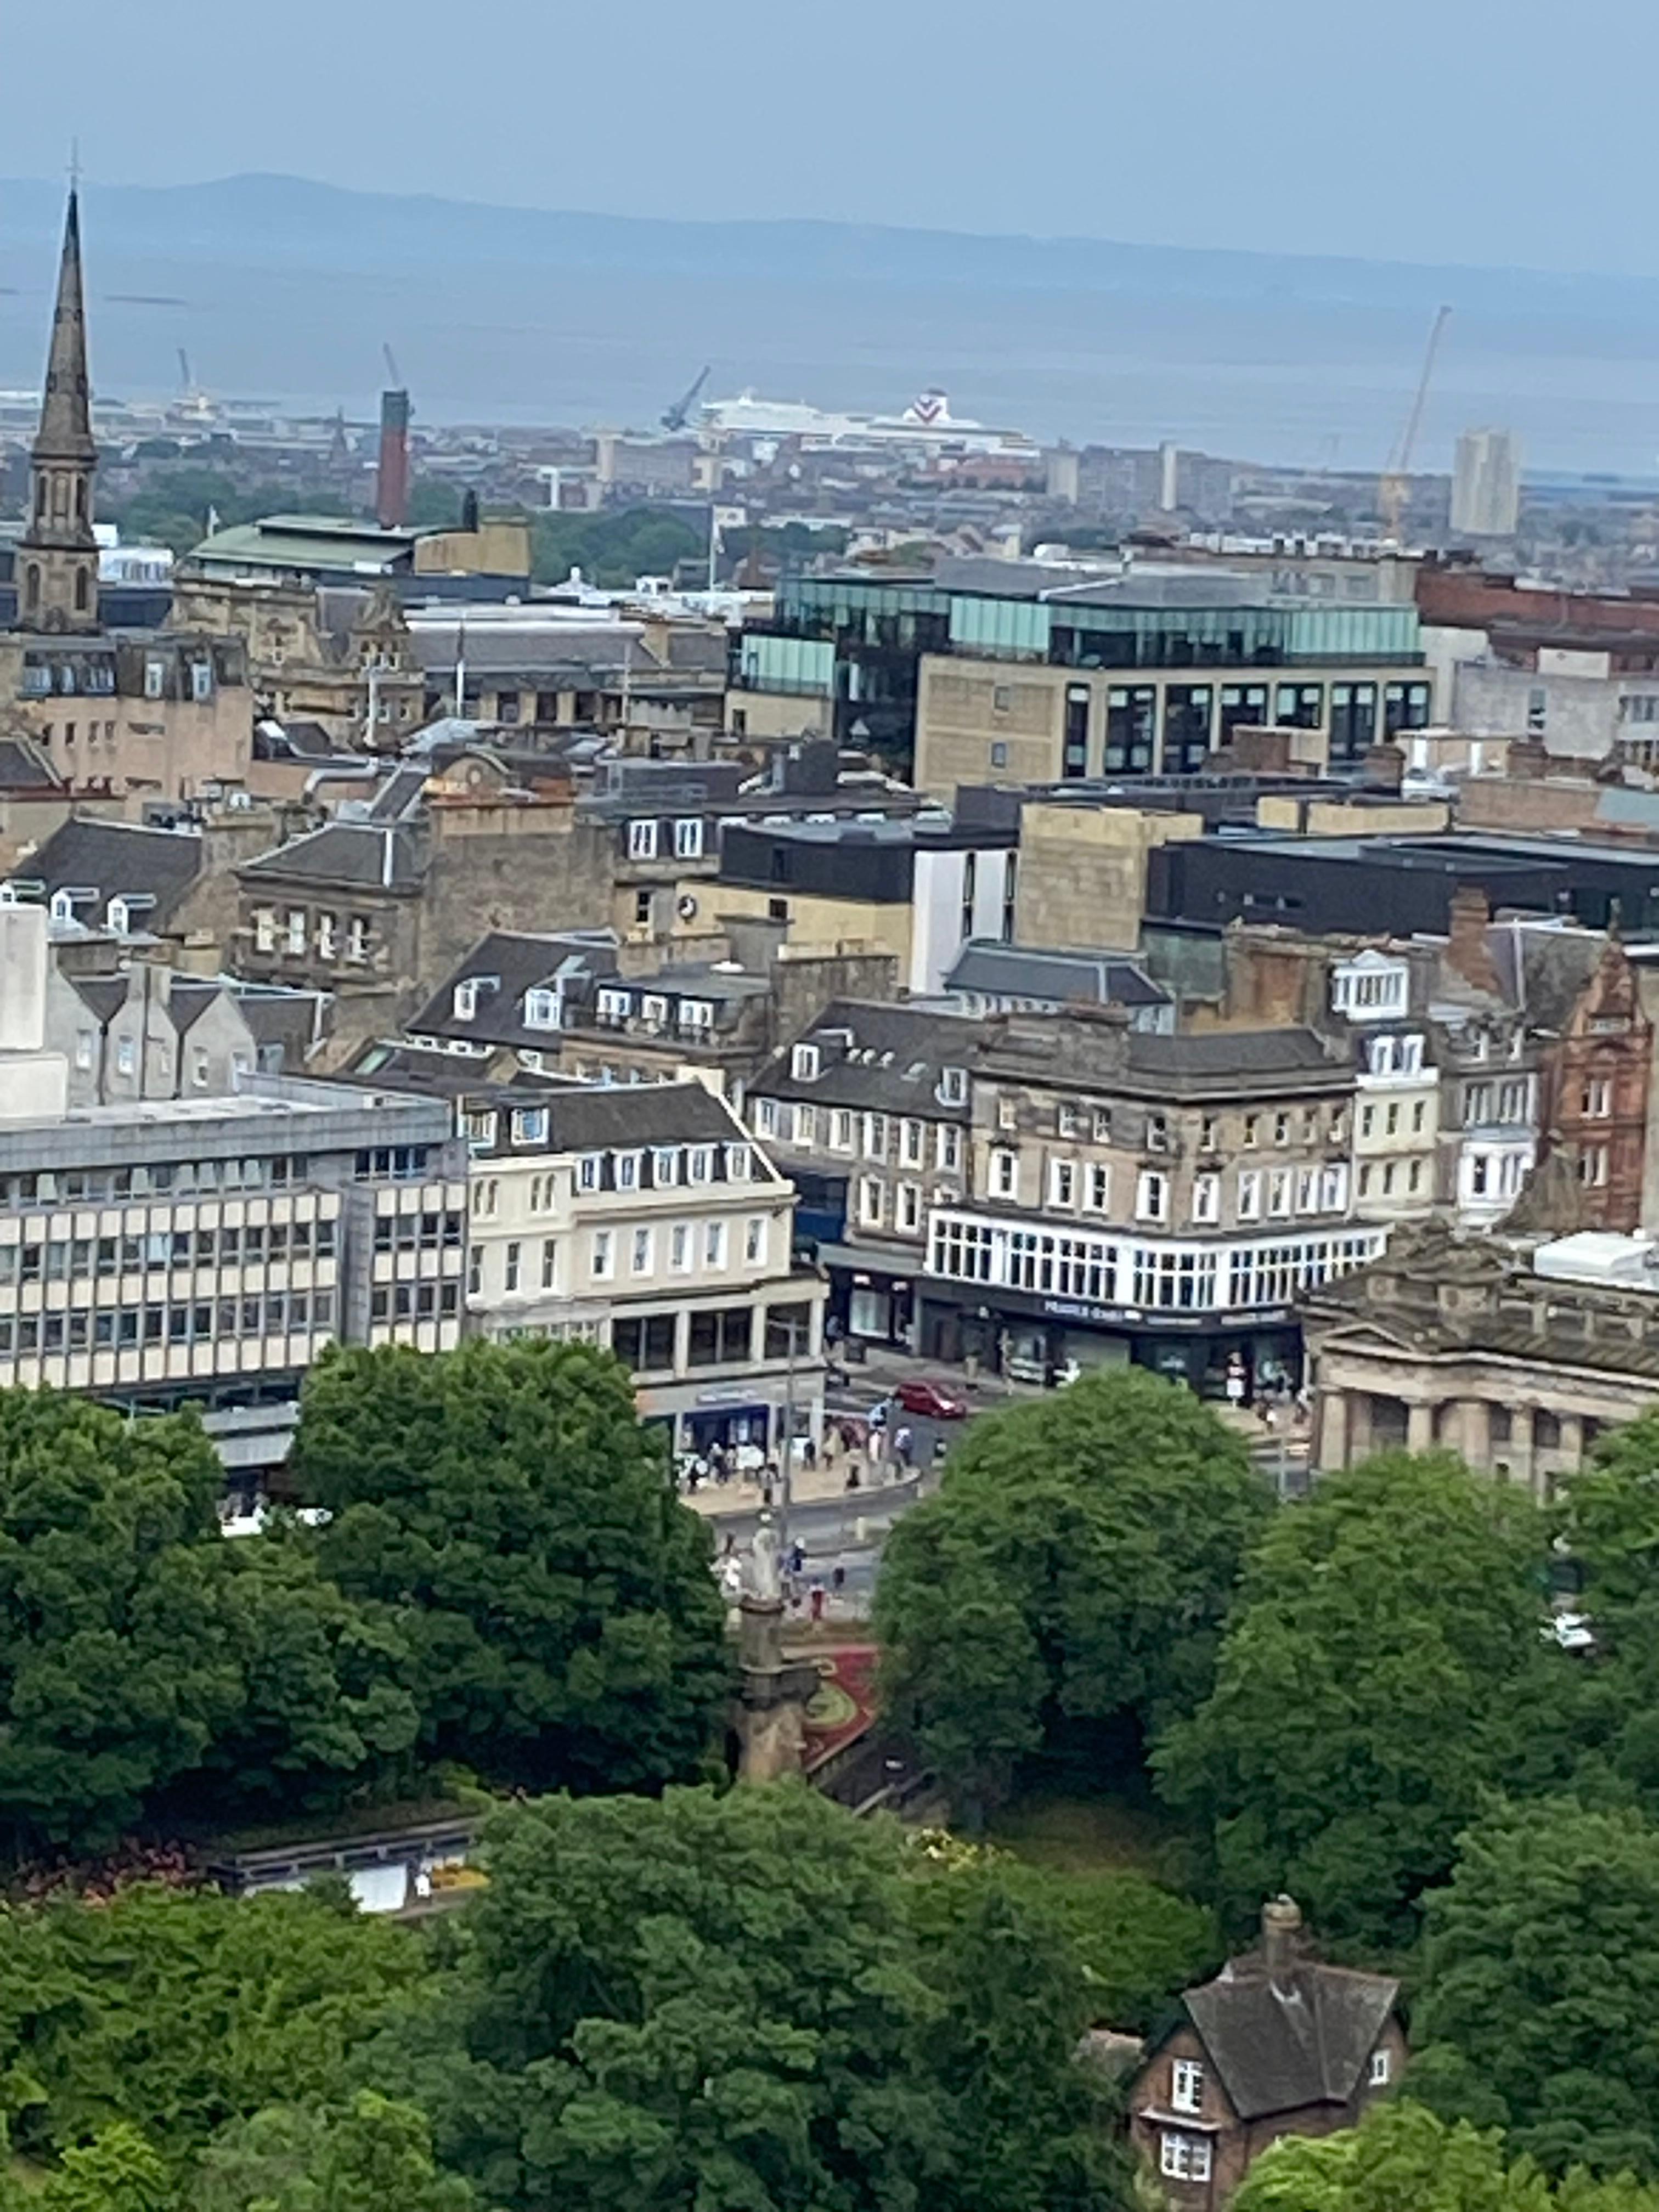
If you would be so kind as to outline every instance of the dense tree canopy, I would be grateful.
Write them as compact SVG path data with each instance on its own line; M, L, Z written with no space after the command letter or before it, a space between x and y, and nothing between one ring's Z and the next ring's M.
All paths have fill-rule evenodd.
M690 2204L860 2208L930 2202L964 2212L1082 2212L1112 2202L1117 2161L1091 2124L1093 2091L1072 2055L1087 2001L1077 1961L1048 1923L1032 1920L993 1882L975 1878L930 1903L921 1919L898 1832L885 1822L859 1821L799 1785L729 1794L672 1789L661 1799L547 1799L501 1817L488 1893L470 1911L458 1999L420 2042L387 2054L392 2070L433 2112L440 2154L495 2206L648 2212Z
M1450 1455L1388 1453L1323 1481L1308 1502L1277 1516L1250 1558L1239 1602L1223 1643L1213 1694L1191 1718L1174 1724L1154 1756L1162 1789L1171 1803L1200 1820L1212 1839L1218 1894L1232 1914L1249 1912L1262 1895L1290 1889L1327 1937L1398 1942L1414 1933L1413 1899L1450 1866L1455 1838L1488 1786L1513 1784L1559 1751L1558 1696L1573 1662L1541 1642L1545 1534L1537 1510L1516 1491L1475 1476Z
M1461 2122L1449 2126L1421 2106L1408 2100L1376 2106L1358 2128L1320 2139L1286 2136L1255 2162L1232 2202L1232 2212L1659 2212L1659 2194L1627 2176L1603 2181L1576 2171L1554 2187L1528 2159L1507 2165L1499 2136Z
M477 1343L439 1359L405 1348L336 1351L307 1382L293 1466L305 1495L333 1516L318 1546L322 1569L349 1599L379 1607L412 1656L410 1676L428 1753L460 1759L494 1778L587 1790L641 1787L698 1772L723 1711L728 1685L723 1607L709 1570L708 1530L677 1500L659 1443L637 1420L628 1374L608 1355L579 1345Z
M1238 1437L1188 1391L1135 1369L1084 1379L1065 1391L976 1422L950 1462L939 1494L908 1514L889 1537L875 1609L890 1694L897 1711L914 1711L929 1759L966 1791L994 1795L1060 1721L1099 1722L1126 1716L1146 1726L1192 1708L1209 1689L1219 1630L1246 1547L1268 1510L1268 1495Z
M672 508L641 506L587 513L539 513L534 517L532 574L538 583L562 583L574 566L589 582L606 589L630 587L641 574L672 574L679 561L706 559L708 528L703 517Z
M269 2103L324 2100L337 2089L347 2059L381 2023L389 2006L428 1988L429 1960L409 1931L307 1893L274 1893L246 1900L140 1887L96 1910L67 1898L43 1906L0 1909L0 2110L15 2146L33 2159L59 2156L121 2124L139 2130L176 2178L222 2126Z
M1626 2167L1659 2181L1659 1832L1634 1813L1589 1811L1570 1801L1547 1799L1492 1812L1462 1837L1451 1881L1428 1897L1420 1991L1413 2018L1413 2087L1443 2114L1504 2130L1511 2151L1528 2153L1553 2173L1578 2164L1607 2174Z
M429 2124L419 2108L361 2089L335 2109L304 2106L271 2106L228 2127L204 2154L185 2199L184 2212L467 2212L476 2199L464 2178L441 2171L434 2162Z
M1605 1802L1629 1799L1659 1815L1659 1412L1600 1437L1589 1465L1564 1485L1555 1513L1559 1543L1583 1579L1583 1602L1591 1613L1597 1645L1595 1663L1577 1670L1572 1735L1579 1754L1576 1784L1582 1795Z

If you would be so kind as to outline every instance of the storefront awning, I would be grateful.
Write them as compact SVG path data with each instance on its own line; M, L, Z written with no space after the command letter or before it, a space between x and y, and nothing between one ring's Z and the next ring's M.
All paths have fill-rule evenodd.
M820 1265L842 1271L878 1276L886 1280L910 1281L921 1272L922 1255L919 1249L913 1255L826 1241L817 1248Z

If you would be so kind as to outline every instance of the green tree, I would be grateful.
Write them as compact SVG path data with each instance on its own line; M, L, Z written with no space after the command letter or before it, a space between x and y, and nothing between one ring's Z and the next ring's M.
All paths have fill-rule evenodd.
M532 523L532 576L537 583L562 583L573 567L580 568L588 582L611 590L631 586L641 574L672 574L679 562L706 558L708 527L703 515L690 515L679 509L638 506L591 513L537 513Z
M234 1715L240 1692L240 1671L222 1633L216 1571L222 1546L213 1507L223 1483L218 1460L193 1415L126 1420L84 1400L15 1389L0 1395L0 1815L15 1840L107 1840L134 1821L151 1791L199 1763L216 1732Z
M1659 1814L1659 1410L1601 1436L1587 1466L1565 1483L1555 1509L1558 1546L1575 1564L1583 1582L1583 1601L1592 1615L1597 1647L1594 1663L1577 1669L1573 1736L1580 1755L1576 1781L1579 1794L1605 1799L1632 1796L1650 1814Z
M20 2199L39 2204L44 2212L172 2212L174 2202L172 2179L166 2161L138 2127L117 2120L85 2142L65 2148L59 2166L36 2196Z
M1443 2116L1504 2129L1511 2151L1528 2153L1552 2173L1578 2165L1607 2174L1626 2168L1659 2180L1659 1832L1632 1811L1589 1811L1568 1800L1545 1800L1494 1810L1462 1836L1450 1883L1427 1897L1420 1990L1413 2019L1413 2089Z
M888 1695L896 1710L915 1712L927 1759L972 1800L1005 1790L1018 1760L1051 1738L1057 1723L1124 1720L1145 1728L1194 1706L1208 1690L1220 1628L1247 1545L1268 1511L1268 1494L1239 1439L1188 1391L1139 1370L1120 1370L975 1424L949 1463L940 1492L905 1516L889 1537L875 1607Z
M471 2177L492 2205L661 2212L684 2206L872 2208L936 2203L955 2212L1092 2212L1107 2203L1111 2158L1088 2132L1089 2090L1072 2056L1086 2000L1075 1960L991 1885L944 1899L931 1927L895 1826L856 1819L799 1784L758 1790L668 1790L661 1798L550 1798L503 1814L493 1838L489 1890L466 1915L459 1984L441 2021L383 2049L377 2063L433 2112L441 2157ZM1036 2169L1029 2178L1010 2171L1021 2146Z
M385 1791L408 1777L422 1718L412 1687L413 1655L384 1607L356 1604L321 1573L311 1548L300 1534L280 1528L226 1545L219 1570L222 1619L242 1677L234 1716L223 1723L204 1757L203 1790L217 1818L246 1810L265 1813L337 1803L348 1792Z
M1659 2212L1659 2196L1628 2176L1603 2181L1574 2171L1555 2190L1528 2159L1507 2166L1498 2133L1482 2133L1465 2122L1448 2125L1419 2104L1401 2100L1374 2107L1358 2128L1320 2139L1285 2136L1255 2162L1233 2200L1233 2212Z
M1289 1888L1326 1936L1385 1944L1410 1939L1418 1892L1443 1875L1483 1789L1549 1760L1565 1656L1542 1647L1544 1528L1535 1508L1516 1491L1474 1476L1450 1455L1388 1453L1323 1481L1308 1503L1279 1515L1252 1555L1221 1651L1214 1692L1195 1715L1170 1727L1153 1758L1162 1792L1212 1835L1219 1898L1231 1915L1243 1915L1265 1894Z
M610 1356L582 1346L475 1343L436 1358L404 1349L337 1351L319 1364L307 1382L293 1463L302 1492L333 1516L318 1546L323 1569L355 1602L379 1605L410 1648L426 1748L504 1779L587 1790L647 1787L699 1771L724 1711L729 1683L722 1604L709 1571L709 1532L675 1497L659 1443L637 1420L629 1376Z
M288 2106L269 2108L227 2130L204 2154L187 2195L189 2212L466 2212L474 2201L471 2188L463 2178L440 2171L434 2159L429 2122L417 2108L362 2089L338 2110Z
M415 1933L300 1892L242 1899L139 1887L94 1911L76 1900L0 1911L0 2108L18 2148L33 2157L61 2154L67 2167L73 2146L124 2124L140 2130L175 2172L224 2124L274 2102L329 2099L340 2092L345 2064L395 2008L427 1990L431 1961Z

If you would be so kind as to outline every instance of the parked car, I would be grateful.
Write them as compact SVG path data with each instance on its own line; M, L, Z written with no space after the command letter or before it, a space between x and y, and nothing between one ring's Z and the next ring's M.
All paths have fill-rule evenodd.
M938 1419L953 1419L966 1417L969 1408L966 1401L939 1382L923 1377L911 1377L900 1382L892 1394L896 1403L907 1413Z

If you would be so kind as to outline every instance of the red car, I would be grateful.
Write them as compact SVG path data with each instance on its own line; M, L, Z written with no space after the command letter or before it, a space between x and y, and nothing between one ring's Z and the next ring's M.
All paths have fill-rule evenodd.
M925 1378L908 1378L899 1382L893 1392L894 1401L907 1413L938 1419L953 1419L965 1417L969 1410L965 1401L942 1384Z

